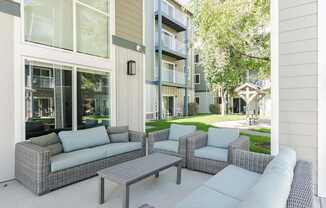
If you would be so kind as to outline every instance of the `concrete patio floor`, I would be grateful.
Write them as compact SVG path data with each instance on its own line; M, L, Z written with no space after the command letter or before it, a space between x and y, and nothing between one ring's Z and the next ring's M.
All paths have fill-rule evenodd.
M9 208L73 208L120 208L122 200L122 188L116 184L106 181L106 190L108 190L105 195L106 197L106 203L102 205L98 205L98 190L99 180L97 176L89 179L54 191L42 196L37 196L16 181L7 182L7 187L1 186L0 189L0 207ZM183 169L182 174L182 185L176 185L176 168L173 167L161 173L159 178L150 177L145 180L131 186L130 200L130 208L137 208L143 204L148 203L158 208L172 208L180 201L205 182L212 176L210 175Z

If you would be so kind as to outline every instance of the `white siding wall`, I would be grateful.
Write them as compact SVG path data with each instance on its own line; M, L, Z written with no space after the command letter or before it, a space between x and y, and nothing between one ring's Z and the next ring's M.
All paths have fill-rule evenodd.
M318 29L317 24L317 0L281 0L279 10L280 25L279 26L279 48L280 52L279 59L279 125L279 139L280 145L289 146L295 148L298 155L298 159L305 159L313 162L315 176L317 176L317 96L318 91L317 74L317 56L317 33Z
M145 114L144 109L144 91L145 87L144 74L145 73L144 68L143 59L144 61L144 55L138 52L116 46L116 89L117 101L116 105L117 113L117 126L128 125L131 130L140 131L144 131L144 118ZM127 75L127 61L132 60L136 61L136 75L133 76Z
M0 82L0 96L1 94L0 103L1 114L0 119L0 130L1 134L0 139L0 182L14 178L14 146L15 142L14 135L14 131L15 127L14 122L15 115L14 108L14 72L13 68L14 58L14 17L0 12L0 23L1 27L0 40L0 61L1 59L0 66L1 71Z

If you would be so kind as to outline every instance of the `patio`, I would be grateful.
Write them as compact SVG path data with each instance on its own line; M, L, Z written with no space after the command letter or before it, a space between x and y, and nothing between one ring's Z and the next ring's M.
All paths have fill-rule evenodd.
M62 188L40 197L35 195L16 181L11 181L1 185L0 190L1 207L12 208L41 208L45 207L50 208L54 208L58 207L65 208L71 208L72 206L80 208L116 208L121 206L121 188L115 184L106 181L106 185L110 187L109 191L106 196L107 203L98 206L98 177L94 177L87 180ZM175 184L175 168L171 168L166 171L162 172L158 180L154 176L140 182L131 187L131 195L130 208L137 208L142 205L148 203L158 208L173 208L180 200L184 198L212 177L211 175L185 169L183 169L182 176L182 182L180 186ZM314 201L315 205L315 208L326 208L326 200L315 197Z
M12 208L45 208L43 207L54 208L58 207L63 208L71 208L72 206L80 208L93 208L97 207L110 208L116 208L121 207L121 201L122 192L121 187L106 180L106 185L110 187L109 190L105 196L106 202L103 206L98 205L98 177L94 177L87 180L62 188L39 197L28 190L16 181L8 182L6 188L3 183L0 189L0 195L1 207ZM131 186L130 203L130 208L137 208L144 204L148 203L158 208L167 208L174 207L180 200L184 198L213 176L207 174L183 169L182 174L182 182L180 186L175 184L175 168L171 168L166 171L162 172L159 178L151 177Z

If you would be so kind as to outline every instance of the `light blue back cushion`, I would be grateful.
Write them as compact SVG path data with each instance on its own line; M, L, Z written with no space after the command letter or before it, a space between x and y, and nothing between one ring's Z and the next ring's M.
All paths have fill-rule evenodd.
M169 140L179 140L179 138L190 134L195 132L196 130L196 126L188 125L184 125L172 124L170 128L169 136Z
M217 128L209 128L208 133L208 146L212 146L220 148L228 148L229 144L231 143L239 137L239 129L218 128Z
M99 126L101 127L97 127L83 130L73 131L63 131L59 133L59 136L63 146L64 150L64 152L70 152L76 150L92 147L107 144L110 142L107 132L104 126Z

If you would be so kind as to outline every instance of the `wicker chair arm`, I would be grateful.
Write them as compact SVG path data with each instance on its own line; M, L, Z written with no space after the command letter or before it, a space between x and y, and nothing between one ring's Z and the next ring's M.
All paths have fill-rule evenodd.
M235 150L234 150L231 163L236 166L261 174L269 163L274 157L270 155L257 153L237 149Z
M30 142L22 142L16 144L15 153L15 177L25 185L31 188L37 194L41 194L47 191L47 177L50 172L50 152L47 148L31 144Z
M169 129L166 129L162 130L154 132L148 134L148 149L149 153L152 153L153 152L154 144L155 142L167 140L168 139L170 130Z
M128 132L129 134L130 142L141 142L143 146L146 144L146 137L145 133L141 132L140 132L129 130Z
M292 181L291 189L287 202L287 208L313 208L314 195L313 184L312 162L302 161L297 161L296 166L294 172L293 183Z
M244 151L249 151L250 141L248 136L240 136L239 138L232 142L229 146L228 159L229 163L231 163L234 156L234 151L237 149L246 150Z

